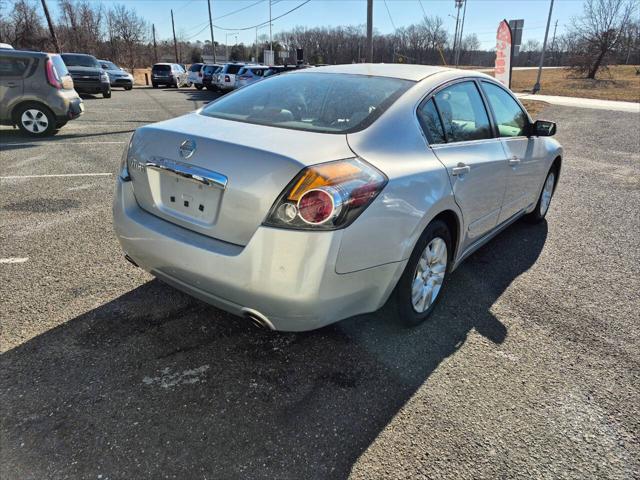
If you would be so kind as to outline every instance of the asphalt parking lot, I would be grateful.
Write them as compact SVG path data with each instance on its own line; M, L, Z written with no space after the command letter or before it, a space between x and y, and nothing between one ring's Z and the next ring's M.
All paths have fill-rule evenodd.
M599 478L628 479L640 477L640 238L640 145L637 114L548 106L542 117L555 120L566 154L559 186L546 222L536 226L517 223L471 257L452 276L448 291L431 321L412 331L394 327L385 310L304 334L269 333L174 290L124 261L111 229L111 202L114 179L123 149L135 127L185 113L216 97L208 91L135 88L132 92L114 91L112 99L86 98L86 114L50 139L34 141L11 129L0 129L0 297L2 317L0 475L2 479L197 479L470 478Z

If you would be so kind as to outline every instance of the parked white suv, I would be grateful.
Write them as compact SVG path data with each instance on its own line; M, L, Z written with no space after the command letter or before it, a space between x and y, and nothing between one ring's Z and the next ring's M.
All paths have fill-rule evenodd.
M197 90L202 90L204 86L203 83L203 74L202 70L205 64L202 63L194 63L189 67L188 72L188 82L192 83Z
M222 68L216 75L215 80L215 86L220 90L224 91L228 91L233 90L236 86L236 75L246 64L234 63L226 63Z

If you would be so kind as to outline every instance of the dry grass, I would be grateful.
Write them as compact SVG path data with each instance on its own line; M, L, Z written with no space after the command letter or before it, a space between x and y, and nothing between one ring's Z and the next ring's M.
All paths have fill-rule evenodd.
M636 75L637 66L611 66L608 71L602 71L596 80L591 80L579 77L568 69L561 69L543 70L542 74L540 94L625 101L640 102L640 75ZM518 92L531 91L537 77L537 70L514 70L512 81L512 90Z
M549 104L546 102L536 100L532 100L520 99L521 102L529 113L533 120L540 118L539 115Z

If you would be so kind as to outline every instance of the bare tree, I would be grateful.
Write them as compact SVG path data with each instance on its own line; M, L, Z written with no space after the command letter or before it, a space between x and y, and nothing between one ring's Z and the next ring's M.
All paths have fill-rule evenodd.
M575 70L586 74L587 78L595 79L600 67L606 67L610 56L621 44L635 8L635 4L628 0L586 0L584 6L584 12L582 16L573 20L571 35L575 36L575 50L572 54L571 64Z
M9 43L16 48L36 50L43 50L48 49L49 43L49 39L41 17L38 10L38 4L30 0L16 0L10 12L4 8L0 20L0 30L2 34L3 41Z
M138 64L139 57L143 55L144 51L147 47L145 43L147 39L148 27L144 19L138 16L135 10L129 9L124 5L115 5L108 13L108 18L107 22L110 33L110 40L113 50L113 59L121 62L133 70Z

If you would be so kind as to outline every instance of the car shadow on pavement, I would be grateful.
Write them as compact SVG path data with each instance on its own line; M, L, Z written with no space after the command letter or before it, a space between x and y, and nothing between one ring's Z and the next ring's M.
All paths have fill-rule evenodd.
M468 259L450 278L449 288L430 321L415 329L403 329L390 321L388 310L356 317L316 331L304 333L273 333L254 329L244 321L188 297L154 280L49 331L3 354L1 361L3 420L3 466L17 478L34 477L109 478L346 478L359 457L420 387L447 357L457 353L473 330L498 345L507 337L507 329L489 310L513 280L534 265L547 239L547 223L531 226L518 222Z

